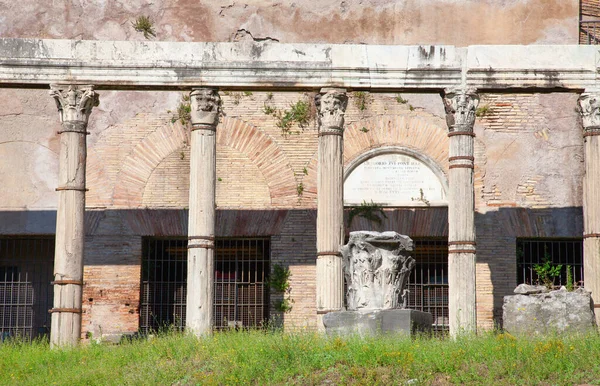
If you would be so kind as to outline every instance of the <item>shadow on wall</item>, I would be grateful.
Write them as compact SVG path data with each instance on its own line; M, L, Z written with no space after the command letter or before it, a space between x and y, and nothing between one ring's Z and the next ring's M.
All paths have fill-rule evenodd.
M493 315L489 315L497 325L501 325L503 296L511 294L516 284L516 239L521 237L534 238L581 238L583 233L583 215L581 206L543 209L503 208L485 213L476 213L478 277L482 278L478 286L478 302L485 309L493 309ZM129 250L126 245L139 243L142 236L167 237L181 237L187 234L188 210L164 209L136 209L110 210L87 210L86 215L86 243L94 246L89 251L99 247L104 251L102 259L88 255L85 260L86 266L99 266L107 264L120 265L141 264L141 255L125 256ZM316 251L314 236L301 239L302 229L316 225L316 210L289 210L285 209L263 210L245 210L225 209L217 211L217 237L246 237L275 236L279 239L286 238L304 240L300 246L305 254ZM392 230L415 237L443 237L448 235L447 208L393 208L385 209L386 216L380 224L358 217L354 219L350 230ZM29 211L0 211L0 235L50 235L55 233L56 210L33 210ZM285 240L280 241L283 248L275 260L285 261ZM314 264L313 258L291 263ZM301 223L296 223L299 215L306 219Z

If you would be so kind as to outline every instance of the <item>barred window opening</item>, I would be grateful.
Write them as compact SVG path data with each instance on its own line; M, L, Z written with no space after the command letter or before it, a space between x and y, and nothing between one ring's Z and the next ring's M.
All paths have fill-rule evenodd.
M431 313L433 317L433 330L437 333L443 333L447 331L449 327L448 292L448 245L447 238L435 237L437 238L421 238L413 237L414 249L413 256L417 262L408 282L408 297L407 308Z
M0 341L12 338L16 338L29 340L49 334L50 326L50 315L48 311L52 302L53 290L51 285L54 259L54 237L33 237L0 237Z
M535 284L539 284L539 278L535 271L534 267L539 264L543 264L546 260L550 261L553 265L561 265L560 275L555 279L554 284L560 286L567 284L567 266L571 267L574 285L583 285L583 243L581 239L517 239L517 283Z
M224 239L215 240L213 321L215 330L236 327L259 327L269 318L269 293L266 283L270 269L270 240L264 238ZM142 278L140 318L140 329L145 332L166 328L184 329L186 315L185 315L187 272L187 240L183 238L172 239L144 238L143 245Z

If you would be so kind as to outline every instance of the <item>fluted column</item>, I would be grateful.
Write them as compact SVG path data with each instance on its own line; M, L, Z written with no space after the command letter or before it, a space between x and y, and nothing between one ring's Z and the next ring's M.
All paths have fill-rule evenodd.
M340 311L343 307L343 279L342 260L340 250L344 240L343 209L343 128L345 111L348 100L344 89L324 89L315 97L319 130L318 160L317 205L317 314L323 314L333 311Z
M595 310L596 320L600 326L600 203L600 149L599 145L600 137L600 92L582 94L578 101L579 109L582 117L584 142L585 170L583 182L583 199L584 239L583 243L584 259L584 287L591 292Z
M209 88L194 88L190 94L192 131L191 136L189 205L187 294L186 305L186 330L199 336L211 333L213 322L214 262L215 219L216 147L216 127L218 123L220 100L217 90Z
M85 207L86 141L88 119L93 107L98 105L99 99L92 86L62 85L51 85L51 95L56 101L62 126L60 132L59 174L58 179L58 198L54 271L54 299L51 320L51 333L50 342L52 347L76 345L80 340L81 328L84 243L85 239L84 220Z
M449 317L450 335L455 336L462 333L476 332L476 263L474 209L474 130L475 114L479 101L478 95L471 91L461 90L447 90L443 96L450 139L449 160L449 205L448 209L449 235L448 279L449 283Z

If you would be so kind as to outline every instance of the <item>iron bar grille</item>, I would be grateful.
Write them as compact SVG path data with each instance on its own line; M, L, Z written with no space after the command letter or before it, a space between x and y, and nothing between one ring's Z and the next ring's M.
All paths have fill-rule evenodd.
M415 269L412 272L408 282L408 295L407 308L431 313L433 317L433 328L435 333L442 333L448 330L449 313L448 308L448 243L447 238L413 238L414 248L413 256L416 261Z
M215 329L235 328L240 327L248 328L261 326L269 317L269 292L266 283L270 269L270 240L263 238L249 238L245 239L216 239L215 244L214 282L213 321ZM187 240L183 238L169 239L144 238L143 246L140 321L140 329L145 333L165 328L183 329L185 325L187 270Z
M53 276L54 248L54 237L0 237L0 341L13 337L28 340L48 335L50 327L50 315L48 311L50 307L53 295L53 289L51 283Z
M583 243L582 239L517 239L517 283L521 283L534 284L538 283L538 276L534 270L534 266L541 264L547 259L553 264L562 266L560 276L556 278L555 283L560 286L567 284L567 264L571 267L574 283L581 285L583 277Z
M595 45L600 44L600 21L580 21L580 44L585 45Z

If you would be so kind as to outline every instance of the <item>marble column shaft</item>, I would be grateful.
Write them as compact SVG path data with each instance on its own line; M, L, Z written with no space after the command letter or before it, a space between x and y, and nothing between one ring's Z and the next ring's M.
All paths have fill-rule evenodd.
M54 273L54 300L51 319L51 347L74 346L79 342L81 334L83 267L85 236L84 221L86 181L86 140L88 119L93 107L98 105L99 99L92 86L62 85L52 85L50 94L56 101L62 126L59 132L60 136L59 171L57 192L58 196Z
M216 128L218 123L220 107L220 98L217 90L209 88L194 88L190 94L192 132L191 132L190 173L189 204L187 293L186 306L186 330L198 336L211 334L213 325L214 263L215 229L216 205L215 200L216 168Z
M475 114L479 101L477 94L467 90L447 90L443 96L450 139L449 160L449 205L448 210L449 232L448 242L449 246L448 269L449 295L449 321L450 333L453 337L459 334L476 332L476 252L474 214L474 130Z
M582 94L578 102L579 110L582 117L584 142L585 170L583 181L583 208L584 230L583 240L584 272L584 288L592 293L597 323L600 325L600 92Z
M319 129L317 195L317 313L322 314L333 311L340 311L343 307L343 280L342 259L340 249L344 241L343 202L343 133L344 115L348 100L344 89L322 89L315 99Z

